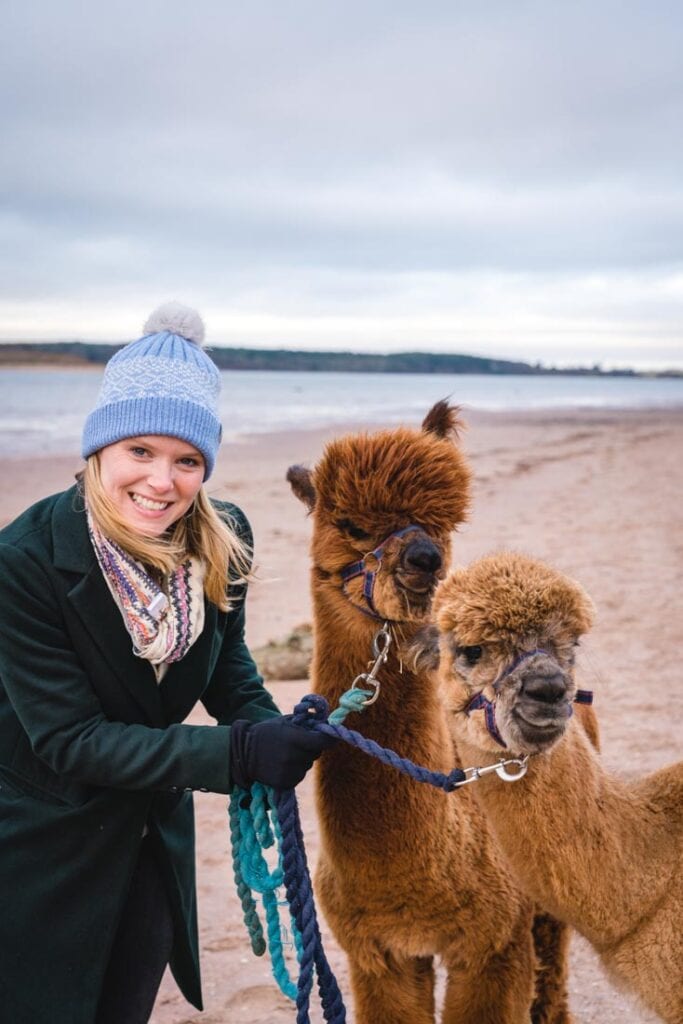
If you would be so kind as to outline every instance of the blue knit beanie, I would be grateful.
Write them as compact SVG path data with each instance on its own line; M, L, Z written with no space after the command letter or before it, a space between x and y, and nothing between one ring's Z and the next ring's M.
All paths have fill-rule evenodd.
M206 467L205 480L213 470L222 432L218 414L220 375L218 368L201 347L204 339L204 324L196 311L173 301L163 305L153 312L143 327L144 336L121 349L108 361L96 406L85 422L82 441L82 456L86 458L103 447L129 437L144 435L164 435L179 438L194 446L204 456Z

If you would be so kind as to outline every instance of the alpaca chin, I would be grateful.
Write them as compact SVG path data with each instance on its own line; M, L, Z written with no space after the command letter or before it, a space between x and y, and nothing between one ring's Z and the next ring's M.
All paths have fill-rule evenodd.
M433 596L437 580L433 576L431 583L423 589L417 590L405 585L397 572L384 578L378 576L374 600L378 615L389 620L419 624L425 621L430 614ZM424 587L424 580L419 581Z
M436 573L426 572L409 572L400 570L396 572L396 584L410 596L417 598L425 598L431 601L438 580Z
M571 714L571 705L567 700L550 707L542 702L520 699L509 703L499 698L496 710L497 726L508 749L520 754L535 754L550 749L563 737Z
M397 579L397 591L404 607L403 618L408 621L421 623L427 618L431 610L432 601L434 590L434 583L426 590L417 590L404 586Z

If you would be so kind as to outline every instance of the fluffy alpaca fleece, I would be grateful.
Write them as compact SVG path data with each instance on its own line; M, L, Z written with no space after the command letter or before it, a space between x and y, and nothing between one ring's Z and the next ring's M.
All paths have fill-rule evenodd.
M564 983L564 934L549 917L536 920L541 970L537 975L532 936L533 907L514 884L469 787L449 795L413 781L342 743L324 754L315 771L322 844L315 889L327 919L349 960L357 1024L434 1024L434 958L440 958L448 971L443 1024L521 1024L568 1021ZM456 412L440 402L427 416L422 430L399 429L344 437L330 444L313 472L294 466L287 475L295 492L310 510L313 522L312 571L315 646L312 673L314 686L333 706L368 664L373 639L384 619L389 620L396 643L379 674L382 689L376 702L346 721L350 727L429 768L448 771L457 763L432 674L411 670L398 657L398 641L408 641L429 613L434 589L450 560L450 533L463 521L468 505L470 471L455 443ZM349 581L344 594L340 571L410 523L420 528L387 542L380 564L368 559L377 572L373 598L379 621L368 615L360 577Z
M451 575L438 591L433 608L440 633L440 676L451 728L462 756L477 761L499 758L502 752L485 727L482 711L466 711L473 696L479 693L496 702L496 724L510 754L530 755L527 776L510 786L490 777L473 788L520 885L546 910L575 927L594 945L609 972L670 1024L683 1022L683 761L629 785L605 771L579 722L579 713L567 717L575 691L574 646L592 624L592 606L585 592L575 583L546 566L520 555L502 554L487 558ZM513 666L520 654L538 649L538 653Z

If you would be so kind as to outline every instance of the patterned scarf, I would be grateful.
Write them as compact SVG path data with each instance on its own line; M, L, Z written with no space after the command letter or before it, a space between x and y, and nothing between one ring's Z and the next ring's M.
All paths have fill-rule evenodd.
M161 580L161 586L149 575L142 564L131 557L115 542L101 533L88 510L87 515L89 533L98 562L114 599L122 614L125 625L133 641L133 654L150 661L160 682L168 664L180 660L200 635L204 625L204 564L196 558L190 558Z

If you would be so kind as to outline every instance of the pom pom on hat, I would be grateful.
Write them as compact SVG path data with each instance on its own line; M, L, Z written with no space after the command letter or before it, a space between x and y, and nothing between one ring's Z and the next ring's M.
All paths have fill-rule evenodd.
M218 412L221 373L203 348L204 325L198 311L176 302L169 302L157 308L145 323L143 337L124 346L108 361L95 409L89 414L84 427L81 450L84 458L111 444L129 437L148 435L165 435L183 439L198 449L205 459L205 480L213 470L222 432Z
M143 326L143 332L144 336L166 332L177 335L201 347L204 341L205 333L205 326L197 310L174 301L163 304L153 311Z

